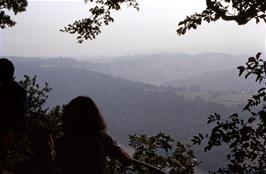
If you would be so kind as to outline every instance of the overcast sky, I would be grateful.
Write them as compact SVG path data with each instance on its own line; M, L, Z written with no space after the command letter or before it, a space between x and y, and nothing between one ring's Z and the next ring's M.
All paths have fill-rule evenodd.
M257 24L253 21L244 26L239 26L232 22L219 22L208 24L205 23L196 30L191 30L185 36L177 37L176 32L178 22L183 19L188 15L198 12L205 8L205 0L139 0L140 11L130 8L125 8L115 14L115 22L104 28L102 33L93 41L88 40L81 44L77 44L75 37L77 36L61 32L58 30L71 23L75 20L83 18L89 15L88 11L89 7L82 1L36 1L30 1L26 12L20 14L14 17L17 22L16 26L12 28L8 28L0 31L0 55L14 56L61 57L74 57L81 58L99 56L111 56L133 54L142 54L164 52L173 52L190 53L195 54L205 52L221 52L235 54L253 54L258 51L264 51L265 47L265 23Z

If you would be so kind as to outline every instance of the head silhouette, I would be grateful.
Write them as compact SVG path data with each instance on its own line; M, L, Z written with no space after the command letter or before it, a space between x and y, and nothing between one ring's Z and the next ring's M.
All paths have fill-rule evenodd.
M70 103L65 106L63 113L63 129L66 134L83 135L95 135L100 131L104 131L106 130L106 126L102 116L101 115L99 111L99 110L94 102L91 98L83 96L79 96L79 97L74 98Z
M1 58L0 61L0 82L3 83L8 82L13 80L14 72L15 69L13 63L7 59L5 58Z

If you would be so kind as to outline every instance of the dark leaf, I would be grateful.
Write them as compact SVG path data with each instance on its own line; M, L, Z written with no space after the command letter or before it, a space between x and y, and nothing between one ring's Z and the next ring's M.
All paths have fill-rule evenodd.
M256 55L256 59L258 60L260 58L261 54L261 52L258 52Z
M248 60L248 62L256 62L256 61L255 57L249 57Z
M239 75L240 77L245 70L245 67L244 66L240 66L236 68L239 69Z
M258 91L258 93L260 93L266 90L266 88L260 88Z

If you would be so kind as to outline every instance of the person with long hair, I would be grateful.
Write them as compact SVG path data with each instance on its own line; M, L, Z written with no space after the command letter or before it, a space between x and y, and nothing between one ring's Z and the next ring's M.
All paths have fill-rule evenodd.
M105 167L105 160L106 156L118 159L122 164L127 165L131 165L133 158L125 151L107 134L106 129L106 125L102 116L98 108L92 99L84 96L80 96L73 99L70 103L65 106L62 116L63 124L63 129L64 135L57 140L55 148L57 155L57 164L64 174L82 173L95 174L103 174Z

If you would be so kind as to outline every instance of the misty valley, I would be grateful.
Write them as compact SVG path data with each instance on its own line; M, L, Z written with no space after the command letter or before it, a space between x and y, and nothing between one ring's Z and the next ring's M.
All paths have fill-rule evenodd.
M69 58L53 58L47 59L19 57L10 57L16 67L15 75L17 80L23 79L23 75L37 75L37 80L41 84L47 81L52 90L47 101L47 106L51 108L56 105L60 105L67 104L72 98L82 95L92 97L98 105L108 123L108 131L120 142L126 147L128 143L128 135L141 134L154 135L160 132L167 133L177 140L186 143L190 143L191 138L199 132L206 131L207 116L214 113L218 113L225 116L242 110L243 105L257 87L255 83L239 78L235 67L244 63L243 56L237 56L215 53L196 55L193 56L184 54L170 54L164 53L161 54L121 57L111 59L101 59L97 61L81 61ZM222 158L225 149L222 148L218 151L210 152L207 156L198 146L192 147L197 153L198 159L204 163L199 168L203 171L215 169L222 164L224 159Z

